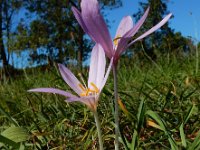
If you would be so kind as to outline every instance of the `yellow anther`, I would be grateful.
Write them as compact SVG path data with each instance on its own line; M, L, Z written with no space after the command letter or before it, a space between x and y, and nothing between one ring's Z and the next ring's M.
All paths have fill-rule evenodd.
M77 85L81 88L82 92L81 94L80 92L80 96L87 96L94 95L99 92L99 90L96 85L92 82L90 83L93 88L94 89L92 89L85 87L81 84Z
M86 91L85 87L81 84L77 85L80 87L82 91Z
M84 89L87 89L87 87L83 77L81 73L78 73L78 75L82 81L83 85L84 85Z
M85 94L84 92L79 95L81 96L87 96L86 93Z
M99 90L96 85L92 82L90 83L93 88L94 88L94 92L98 93L99 91Z
M96 91L92 90L89 88L88 89L84 89L86 90L84 91L79 95L82 96L88 96L92 94L92 95L96 93Z
M90 92L90 89L87 89L86 94L86 96L88 96Z
M95 90L94 90L89 89L89 92L96 93L98 92Z
M114 45L117 46L120 38L121 38L118 34L117 36L113 41Z

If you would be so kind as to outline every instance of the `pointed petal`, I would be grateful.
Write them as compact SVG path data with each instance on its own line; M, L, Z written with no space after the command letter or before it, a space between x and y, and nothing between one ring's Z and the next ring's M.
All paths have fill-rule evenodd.
M102 46L107 56L107 57L111 58L113 56L114 52L113 47L112 40L110 35L106 24L100 12L99 7L97 0L82 0L81 3L81 14L85 24L89 32L89 36L97 43L100 43Z
M80 102L88 106L88 108L92 109L90 110L95 110L97 106L98 98L97 98L94 96L88 96L84 97L79 97L73 98L75 97L71 97L67 99L66 100L66 101L71 102L79 101Z
M61 75L65 82L66 82L79 96L82 91L80 87L79 88L80 83L79 81L70 70L63 65L62 64L58 64Z
M120 37L124 36L125 33L129 31L129 30L133 28L133 21L131 17L132 16L126 16L125 18L124 16L120 23L117 30L115 37L116 38L119 36Z
M80 12L77 8L73 7L72 6L72 10L75 17L78 22L84 31L85 32L88 34L89 34L89 32L83 20Z
M92 35L85 24L80 12L77 8L73 7L72 6L72 10L75 17L78 22L82 28L85 33L89 35L92 39L94 42L94 37L93 39Z
M86 101L89 101L91 99L95 99L95 96L88 96L80 97L74 96L76 97L70 97L65 100L70 102L71 101L78 101L84 103L85 104L89 103Z
M126 37L122 37L119 42L114 56L114 63L117 62L120 57L121 53L122 53L126 50L128 43L129 42L131 38Z
M119 58L119 57L121 54L122 53L126 50L128 43L131 39L138 31L143 24L147 17L149 12L150 7L148 7L141 19L140 19L134 27L124 34L124 35L120 40L118 44L118 45L115 55L115 59Z
M125 49L128 43L128 41L132 38L130 37L124 37L125 34L133 28L133 21L131 17L132 16L128 16L124 17L121 21L117 30L115 38L119 38L120 39L115 39L119 41L117 46L115 56L114 55L115 60L113 61L117 62L118 59L120 54L118 53L122 50Z
M104 51L100 44L96 44L93 49L91 54L90 67L89 73L88 86L91 89L93 89L92 85L91 87L91 82L93 83L99 88L103 80L105 72L106 60Z
M71 102L82 102L83 104L83 99L80 97L70 97L68 98L64 101Z
M159 22L161 23L159 23L143 34L136 39L130 43L129 44L128 46L132 45L134 43L139 40L140 40L149 35L160 28L162 26L169 20L172 15L171 13L169 14L161 21Z
M27 91L30 92L35 92L50 93L57 94L67 97L76 97L76 96L70 93L59 89L53 88L37 88L35 89L31 89Z
M143 24L147 17L149 12L150 7L148 7L144 14L134 27L125 34L124 37L133 37L138 31Z
M82 102L82 98L80 97L70 97L65 100L68 102L73 102L77 101Z
M81 8L82 14L86 16L90 16L92 14L98 14L99 12L99 5L97 0L82 0L81 3Z
M111 56L112 54L112 48L109 47L112 47L112 41L110 36L110 40L110 43L106 41L109 41L109 40L104 40L105 37L101 37L105 35L99 34L98 28L97 30L96 28L96 25L93 26L95 26L94 29L89 26L87 27L80 12L79 11L79 10L74 7L72 7L72 11L73 11L75 17L80 25L84 31L85 32L90 36L93 41L97 42L102 44L106 50L105 50L107 54L107 56ZM108 39L110 35L109 34L106 24L102 22L104 22L104 21L102 17L101 16L100 14L101 21L102 19L101 23L106 25L102 25L103 28L104 26L104 31L106 31L107 29L107 33L105 33L106 37L108 37ZM87 6L83 5L83 13L84 11ZM91 13L93 14L92 10L95 10L93 9L92 8ZM90 23L94 24L93 22ZM91 6L93 5L88 5ZM90 11L85 11L88 12ZM87 20L86 18L85 20ZM99 30L101 30L100 28Z
M111 70L113 63L113 58L111 58L110 63L109 65L106 73L102 83L101 84L100 89L100 93L101 91L105 85Z

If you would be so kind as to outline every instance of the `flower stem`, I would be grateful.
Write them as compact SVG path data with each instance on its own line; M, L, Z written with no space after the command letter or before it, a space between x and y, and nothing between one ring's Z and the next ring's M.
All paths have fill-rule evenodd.
M103 150L103 144L101 131L101 127L98 115L97 111L93 111L94 116L96 124L98 134L99 144L99 149L102 150Z
M113 69L114 83L114 92L115 102L114 100L115 106L115 112L114 116L115 120L115 150L119 150L119 115L118 100L118 96L117 81L117 65L113 65Z

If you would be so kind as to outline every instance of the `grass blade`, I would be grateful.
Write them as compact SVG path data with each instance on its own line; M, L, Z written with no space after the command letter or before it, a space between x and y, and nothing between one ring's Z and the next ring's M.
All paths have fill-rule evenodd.
M200 142L200 130L199 132L193 143L189 146L188 150L195 150L198 146L199 148Z
M185 136L183 126L184 128L184 126L183 122L179 128L181 139L182 145L185 149L187 145Z
M177 145L175 141L167 129L165 124L167 124L163 121L165 120L162 120L158 114L150 110L149 109L146 113L146 115L148 115L157 122L160 127L160 128L168 137L168 141L170 142L171 148L173 150L178 150L178 149Z
M0 104L0 111L4 116L5 114L6 118L16 126L19 126L17 122L4 110L1 106Z

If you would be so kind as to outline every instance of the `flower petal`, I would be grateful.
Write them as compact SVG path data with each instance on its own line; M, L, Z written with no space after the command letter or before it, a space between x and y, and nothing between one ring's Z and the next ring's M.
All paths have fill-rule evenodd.
M89 16L93 14L99 14L99 5L97 0L81 0L81 10L83 15L85 16Z
M77 97L70 97L65 100L68 101L78 101L83 103L85 104L89 103L87 101L91 99L95 99L95 96L89 96L79 97L75 96Z
M88 108L90 108L92 110L96 110L98 102L98 97L92 96L88 96L84 97L79 97L73 98L75 97L71 97L65 100L68 102L73 102L78 101L88 106Z
M107 57L111 58L113 56L114 52L113 47L112 40L110 35L106 24L100 12L99 7L97 0L82 0L81 3L81 11L82 18L89 32L89 36L97 43L100 43L102 46L107 56Z
M93 83L99 88L104 78L106 62L105 54L103 49L100 44L96 44L93 49L91 55L90 66L88 82L88 87L91 89L93 89L93 86L91 86L91 83Z
M83 103L83 101L82 97L70 97L68 98L64 101L71 102L79 102Z
M57 94L67 97L71 97L75 98L76 96L70 93L59 89L53 88L38 88L34 89L31 89L27 91L30 92L35 92L50 93Z
M130 43L129 43L128 47L134 43L135 42L142 39L147 36L149 35L160 28L162 26L169 20L172 15L171 13L169 14L161 21L159 22L161 23L159 23L143 34L136 39Z
M82 91L79 85L81 84L79 81L70 70L63 65L62 64L58 64L61 75L65 82L79 95L83 92Z
M130 47L128 46L127 46L129 41L131 40L131 39L138 31L143 24L147 17L149 12L150 7L149 6L140 20L139 20L135 26L123 35L123 36L120 40L118 44L118 45L115 55L114 59L116 59L113 61L117 61L117 60L121 54L122 53L126 50L126 48Z
M148 7L144 14L134 27L125 34L124 37L131 37L135 35L143 24L147 17L149 12L150 7Z
M73 7L72 6L72 10L75 17L78 22L84 31L85 32L88 34L90 34L89 31L86 26L83 20L80 12L77 8Z
M114 63L118 63L117 62L120 57L121 53L122 53L126 50L128 43L129 42L131 38L126 37L122 37L119 42L114 56Z
M123 18L120 23L117 30L115 37L116 38L119 36L120 37L124 36L125 33L129 31L129 30L133 28L133 21L131 17L132 16L127 16L123 17Z
M105 85L106 82L110 73L113 63L113 58L111 58L110 63L109 65L106 73L102 83L101 84L100 89L100 93L101 91Z

